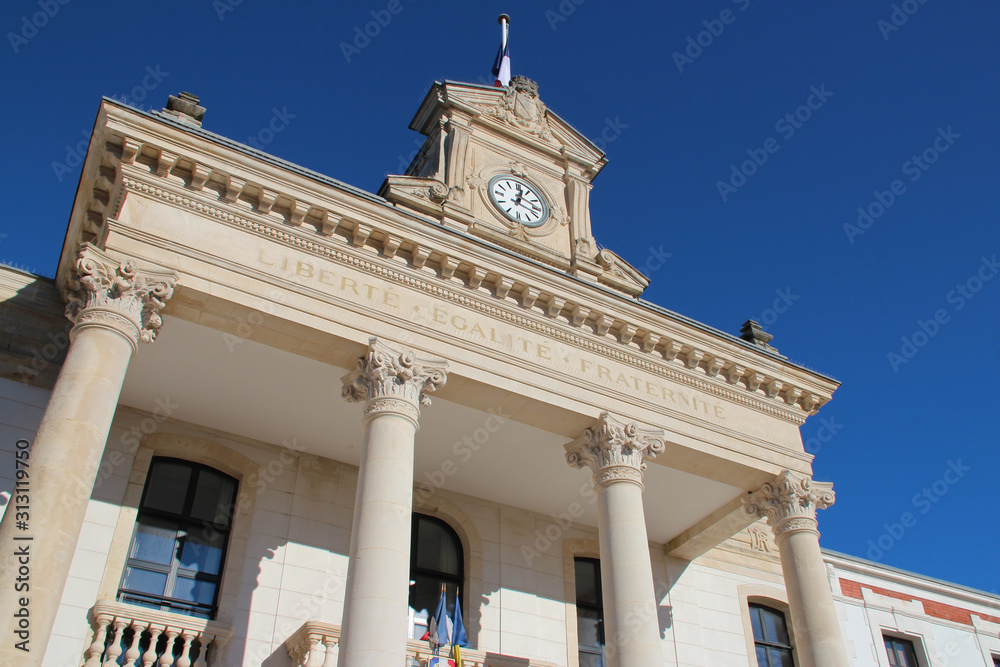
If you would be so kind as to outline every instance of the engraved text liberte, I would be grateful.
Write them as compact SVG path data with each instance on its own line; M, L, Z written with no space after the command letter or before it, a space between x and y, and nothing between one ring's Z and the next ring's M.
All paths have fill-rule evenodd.
M351 269L334 267L323 260L273 255L260 249L257 262L271 271L297 276L297 281L304 284L321 285L349 299L436 329L446 331L521 355L527 355L530 360L550 365L565 364L575 373L621 389L625 388L660 402L668 402L671 406L725 420L724 406L691 392L666 387L653 376L643 377L614 368L609 364L601 363L596 355L586 355L581 351L551 339L532 336L526 331L504 327L500 322L474 316L458 305L428 298L421 303L405 303L393 286L368 276L363 277ZM413 301L412 295L407 295L407 301Z

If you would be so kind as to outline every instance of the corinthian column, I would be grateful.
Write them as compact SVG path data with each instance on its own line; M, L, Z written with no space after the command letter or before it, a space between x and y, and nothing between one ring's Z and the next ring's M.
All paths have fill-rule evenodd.
M656 605L642 497L642 473L646 466L644 460L664 451L663 431L648 428L604 412L594 426L586 429L583 436L565 446L567 461L576 468L592 468L597 502L606 648L609 667L646 667L662 664L662 658Z
M26 461L26 466L0 526L0 665L40 665L47 645L119 397L128 364L140 341L152 341L162 322L158 314L172 294L177 277L171 272L138 269L132 261L117 261L88 243L79 252L66 315L73 321L68 351Z
M792 630L799 664L803 667L848 667L846 651L819 543L816 510L831 506L835 499L831 483L814 482L809 478L786 470L746 498L746 509L751 514L766 518L773 530L780 553L784 581L788 599Z
M372 337L367 355L359 361L356 370L343 377L345 399L364 403L363 416L364 434L349 553L349 562L339 657L339 667L399 667L404 664L406 652L414 446L421 405L430 405L427 395L446 382L446 361L417 358L413 352L396 349Z

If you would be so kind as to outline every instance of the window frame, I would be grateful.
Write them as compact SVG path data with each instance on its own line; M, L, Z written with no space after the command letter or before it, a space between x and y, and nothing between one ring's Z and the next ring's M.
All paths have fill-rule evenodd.
M760 601L747 600L746 606L749 614L750 622L750 633L752 641L753 651L752 659L757 663L758 667L776 667L771 664L770 654L768 650L767 665L760 665L757 655L757 647L762 646L769 649L787 650L789 656L794 667L796 660L794 637L791 626L787 617L787 610L778 608ZM788 639L788 644L783 644L763 638L759 639L753 631L754 626L753 622L754 614L765 611L780 616ZM764 630L766 626L761 615L760 627Z
M220 598L239 492L239 479L212 466L174 456L153 456L150 460L135 518L130 539L115 596L118 601L168 612L215 620L218 615ZM151 481L159 463L182 465L191 471L180 513L145 506ZM193 532L193 528L210 528L223 536L217 574L208 574L181 567L179 555L185 538ZM192 516L191 512L201 475L204 470L233 484L225 528L221 529L215 521ZM170 566L135 558L132 554L144 519L173 524L175 533ZM125 588L126 578L131 568L168 575L162 596ZM215 585L211 605L173 597L178 578L200 581L209 581ZM221 505L217 505L214 517L218 517Z
M463 623L467 617L468 610L464 603L466 592L466 580L465 545L457 531L446 521L436 516L418 511L412 511L411 516L411 534L409 568L409 577L412 582L414 574L437 579L456 586L457 593L456 602L462 610ZM458 575L454 575L436 570L420 567L416 564L418 539L419 534L418 525L420 520L425 520L442 528L451 538L457 550ZM433 607L428 613L434 614Z
M595 652L592 646L585 646L580 643L578 631L577 636L577 659L579 664L580 654L599 655L603 665L607 665L607 646L605 630L604 605L603 590L600 559L587 556L573 556L574 574L575 575L577 561L583 561L595 564L596 580L597 603L581 602L578 591L578 580L574 577L574 590L577 591L574 596L574 604L576 612L577 627L579 627L579 614L581 608L599 612L599 617L598 625L600 638L600 652Z
M921 642L917 639L913 637L900 635L899 634L882 632L883 648L885 652L886 663L889 667L893 667L889 657L889 647L886 645L891 642L895 642L905 645L904 648L908 647L913 658L913 665L902 665L899 667L925 667L926 661L922 659L923 649Z

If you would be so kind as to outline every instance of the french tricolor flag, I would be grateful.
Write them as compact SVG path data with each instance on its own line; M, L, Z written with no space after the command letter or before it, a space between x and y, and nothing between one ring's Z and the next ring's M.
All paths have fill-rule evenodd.
M501 14L498 20L502 27L502 42L498 52L492 69L492 73L495 78L495 87L506 87L509 83L511 78L510 67L510 60L508 42L508 27L510 19L507 14Z

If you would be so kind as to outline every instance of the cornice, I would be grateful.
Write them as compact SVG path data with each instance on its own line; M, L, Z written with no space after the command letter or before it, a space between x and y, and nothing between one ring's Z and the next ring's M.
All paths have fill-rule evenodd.
M536 303L544 294L519 281L463 261L452 276L460 278L467 287L475 290L475 298L433 278L425 271L415 276L400 267L388 267L350 252L351 246L335 246L328 240L313 239L247 215L234 212L141 180L125 177L125 186L132 191L177 205L247 230L294 248L324 257L478 311L520 327L621 362L797 425L803 423L808 415L800 402L791 405L783 399L767 400L767 395L753 396L740 379L750 374L764 375L752 369L746 369L743 376L725 384L708 378L708 369L725 363L719 356L710 361L695 348L661 336L661 344L645 350L637 346L611 342L595 335L598 330L606 330L607 321L616 322L607 315L566 298L553 295L543 304ZM428 268L430 251L409 240L409 266L414 267L414 257L427 256L419 268ZM520 305L522 309L552 318L553 324L497 304ZM448 257L436 253L436 271L440 279ZM511 294L515 285L522 285L517 295ZM722 368L716 373L724 376L726 368ZM534 296L531 307L524 306ZM702 378L696 369L700 369L706 374Z
M369 199L344 204L351 194L308 192L300 184L279 183L259 169L240 170L237 160L200 154L196 147L179 148L176 141L153 142L113 133L103 138L105 151L95 160L99 173L92 183L81 183L82 193L90 186L90 196L79 197L74 215L85 213L90 223L79 240L92 240L106 234L108 216L118 213L126 189L164 200L311 253L325 256L486 313L797 425L829 400L835 384L766 355L755 354L730 341L720 340L681 321L675 322L650 308L508 253L490 245ZM405 263L409 270L391 268L358 257L358 249L376 252L382 259ZM476 243L478 252L469 252L468 243ZM453 289L454 281L460 281L466 289Z
M824 562L832 565L841 573L850 572L872 578L878 583L869 584L875 586L888 582L922 591L929 594L939 595L946 599L966 602L1000 610L1000 597L985 591L981 591L912 572L876 563L823 548L822 553ZM857 582L864 586L867 582Z

